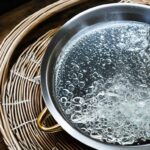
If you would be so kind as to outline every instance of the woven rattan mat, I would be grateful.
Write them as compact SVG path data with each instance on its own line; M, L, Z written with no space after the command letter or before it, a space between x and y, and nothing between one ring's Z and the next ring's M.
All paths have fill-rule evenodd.
M39 130L36 123L37 117L44 107L44 105L41 93L39 77L40 75L40 67L41 61L48 44L53 36L61 25L70 18L76 14L90 7L98 5L104 3L117 2L112 0L106 1L94 0L90 1L76 0L60 0L55 3L44 8L22 21L4 40L0 46L0 83L1 89L0 93L1 99L1 113L0 128L3 135L5 141L7 145L10 150L44 150L82 150L91 149L78 142L71 137L64 131L55 134L45 133ZM45 124L48 125L54 124L56 122L48 115L46 121L45 119ZM140 2L150 4L150 0L132 0L135 2Z

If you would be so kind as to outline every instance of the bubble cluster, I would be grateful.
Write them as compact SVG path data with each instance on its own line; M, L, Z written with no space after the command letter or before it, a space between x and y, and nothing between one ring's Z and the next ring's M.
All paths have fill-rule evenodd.
M66 118L73 126L84 134L94 139L112 144L129 145L143 143L150 139L150 83L150 29L149 25L137 22L127 21L129 22L119 22L108 25L107 23L87 30L87 32L77 34L72 40L71 42L64 47L57 62L55 70L55 95L61 110Z
M88 133L91 137L97 139L111 143L118 143L122 145L127 145L135 143L139 139L143 140L150 139L150 136L148 136L150 128L150 116L149 114L150 110L149 106L150 102L150 88L142 87L143 86L138 87L134 87L126 78L121 75L116 75L113 79L109 79L104 84L100 81L95 81L92 86L89 87L88 91L84 97L75 97L69 101L70 107L64 111L66 114L70 114L70 118L72 122L78 124L82 124L81 130ZM146 134L144 135L140 133ZM67 103L66 102L61 103Z

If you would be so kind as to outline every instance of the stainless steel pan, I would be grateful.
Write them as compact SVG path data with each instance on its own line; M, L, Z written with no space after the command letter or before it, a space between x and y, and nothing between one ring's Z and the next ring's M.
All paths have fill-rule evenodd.
M90 26L92 26L99 23L115 21L126 21L128 20L133 21L137 21L145 23L150 24L150 8L149 6L134 4L110 4L108 5L104 5L92 8L88 10L81 13L74 17L62 26L58 33L55 36L50 43L43 59L42 65L41 68L41 82L43 95L47 108L45 108L43 112L39 115L38 122L39 127L43 130L45 131L54 132L60 131L62 127L66 132L67 132L73 137L83 143L93 148L101 150L149 150L150 148L150 144L139 145L135 146L125 146L113 145L101 142L98 141L91 138L90 138L79 131L71 124L67 120L62 111L60 111L56 98L54 94L53 86L54 88L53 82L54 68L56 64L56 60L57 60L62 50L62 49L72 37L82 30ZM49 110L52 115L59 125L56 125L52 127L47 128L42 125L42 120L47 110Z

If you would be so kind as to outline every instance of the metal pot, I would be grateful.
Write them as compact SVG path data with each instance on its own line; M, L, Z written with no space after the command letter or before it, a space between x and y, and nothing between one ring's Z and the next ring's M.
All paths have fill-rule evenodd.
M128 20L133 21L137 21L145 23L150 24L150 8L149 6L134 4L107 4L109 5L104 5L92 8L81 13L74 17L61 27L61 28L52 40L49 45L42 62L41 71L41 82L43 95L47 108L45 108L43 112L39 115L38 120L38 124L40 128L44 131L53 132L57 132L63 129L67 132L73 137L83 143L91 147L96 149L109 150L149 150L150 148L150 144L147 144L135 146L125 146L113 145L105 143L103 143L88 137L80 132L69 123L62 112L59 108L53 93L54 93L53 84L53 80L54 68L56 64L56 60L57 60L62 49L70 39L80 31L90 26L100 23L114 21L123 21ZM49 110L54 118L59 124L56 125L48 128L43 126L42 121L44 117L47 110Z

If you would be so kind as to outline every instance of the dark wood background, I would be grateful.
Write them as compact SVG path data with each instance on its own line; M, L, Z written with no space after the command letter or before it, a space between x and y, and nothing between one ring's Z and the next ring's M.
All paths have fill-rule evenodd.
M0 44L4 38L18 23L25 18L36 11L45 6L56 1L57 0L30 0L30 1L17 7L17 8L10 10L7 12L1 15L0 16ZM7 150L7 147L4 143L2 135L0 133L0 150Z

